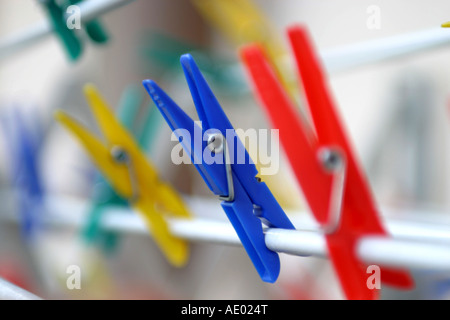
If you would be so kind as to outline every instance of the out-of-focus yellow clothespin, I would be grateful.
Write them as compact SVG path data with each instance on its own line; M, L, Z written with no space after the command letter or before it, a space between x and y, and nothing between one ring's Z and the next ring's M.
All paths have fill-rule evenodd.
M268 57L282 80L282 84L288 91L293 93L297 87L293 88L292 81L289 81L290 76L288 75L289 69L283 64L286 56L286 49L282 42L274 27L269 20L257 6L250 0L192 0L194 5L203 16L213 25L217 28L234 44L238 46L250 43L257 43L263 46Z
M178 267L182 266L187 262L189 254L189 248L186 242L172 235L165 217L191 218L191 214L179 195L170 185L160 180L157 171L139 148L132 136L117 120L94 86L86 85L84 91L94 116L106 141L104 142L98 138L62 111L57 111L55 118L67 128L70 132L76 136L98 168L116 191L120 195L127 199L132 207L141 214L158 246L171 264Z
M446 28L450 28L450 21L444 23L443 24L442 22L441 27Z

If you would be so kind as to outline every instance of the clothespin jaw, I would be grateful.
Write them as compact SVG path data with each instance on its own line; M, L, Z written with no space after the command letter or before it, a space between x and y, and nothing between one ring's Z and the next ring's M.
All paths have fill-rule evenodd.
M67 7L70 5L76 5L83 0L68 0L67 6L58 4L56 0L38 0L42 5L48 15L55 32L60 40L63 44L68 55L71 61L77 61L83 52L83 46L81 41L76 34L76 30L68 28L66 19ZM86 23L85 27L87 33L91 40L97 43L105 43L108 41L109 37L105 30L98 20L93 20Z
M361 171L326 85L325 77L306 30L296 26L287 30L307 100L312 123L300 118L295 106L288 94L281 85L276 74L268 62L263 49L255 44L242 49L241 56L259 99L270 119L273 127L278 128L281 142L310 208L318 222L325 226L336 217L331 230L322 230L325 234L330 256L342 285L344 292L349 299L373 299L378 297L378 290L367 287L367 268L356 255L356 249L359 239L366 235L388 236L379 218L368 184ZM414 282L407 271L382 268L381 275L384 282L403 288L411 288ZM336 171L346 176L340 181L340 192L335 193ZM326 169L335 162L341 163L339 171ZM336 207L334 198L337 194L341 199ZM329 155L321 158L322 154Z
M143 217L154 239L169 261L176 266L183 266L187 261L189 251L187 243L173 236L170 232L166 217L173 217L189 218L191 215L178 194L171 186L159 180L156 169L150 163L140 149L129 132L121 126L93 85L89 85L85 87L86 97L105 139L104 143L63 112L58 111L55 116L57 120L65 126L71 133L75 135L91 157L99 169L117 193L128 201Z
M271 226L290 229L295 229L265 184L257 180L257 170L227 117L204 78L191 55L187 54L181 57L181 62L185 75L201 124L201 126L196 123L152 80L146 80L142 83L173 131L177 136L204 180L213 193L219 196L222 201L221 205L237 233L244 247L263 281L270 282L276 282L280 269L280 263L278 255L266 247L265 243L262 223ZM206 160L208 155L215 156L215 161ZM238 156L243 156L239 161Z
M446 28L450 28L450 22L444 22L446 23L442 23L441 26L441 27Z

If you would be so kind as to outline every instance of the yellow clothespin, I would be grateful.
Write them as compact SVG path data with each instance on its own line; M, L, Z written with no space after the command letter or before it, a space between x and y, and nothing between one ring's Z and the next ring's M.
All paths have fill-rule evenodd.
M446 28L450 28L450 21L448 22L443 23L442 22L441 27Z
M291 92L295 92L291 81L292 77L288 75L289 69L283 65L286 54L286 50L277 33L274 27L269 20L257 6L250 0L192 0L194 5L203 16L213 25L229 38L229 40L238 46L250 43L257 43L263 46L268 57L278 73L282 81L283 86Z
M84 91L92 111L106 140L104 143L62 111L57 111L55 118L77 137L99 169L117 193L129 200L131 206L140 213L147 225L155 241L163 253L174 266L182 267L187 261L189 252L188 244L184 241L173 236L170 231L164 216L173 216L190 219L191 215L178 194L170 185L159 180L157 171L139 148L132 136L116 119L94 86L86 85Z

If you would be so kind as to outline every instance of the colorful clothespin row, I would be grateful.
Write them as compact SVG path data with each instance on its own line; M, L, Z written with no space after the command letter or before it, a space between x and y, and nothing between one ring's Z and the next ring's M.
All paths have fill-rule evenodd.
M201 122L200 126L193 120L152 80L144 80L143 84L175 135L177 136L210 190L220 198L222 206L255 267L263 281L274 283L280 273L280 262L278 254L268 249L264 241L263 225L280 228L295 229L264 182L259 181L257 176L258 172L250 157L200 71L191 55L187 54L181 57L181 63L198 114Z
M194 5L203 16L214 26L218 29L237 47L250 43L258 43L264 47L271 62L278 73L285 88L289 91L293 90L289 72L283 64L286 51L282 42L280 41L275 28L271 22L264 14L257 5L250 0L192 0Z
M62 5L58 4L56 0L38 0L42 5L48 15L55 32L63 44L68 55L72 61L76 61L81 56L83 49L82 42L76 34L76 30L68 28L65 16L66 16L67 10L70 5L75 5L81 2L83 0L68 0ZM105 30L97 20L92 20L85 24L86 32L91 40L97 43L102 44L108 41L109 37Z
M100 222L102 217L107 212L108 208L128 206L128 201L118 194L103 176L100 173L96 178L94 193L92 201L92 206L88 215L88 219L83 232L83 237L87 243L98 243L102 247L104 252L108 254L112 253L117 246L118 242L119 234L113 231L103 230ZM148 152L151 148L156 134L155 130L159 127L159 114L155 108L147 108L148 112L143 118L142 116L143 121L137 121L139 109L143 103L143 95L141 90L137 87L132 85L127 88L122 95L118 109L118 117L123 127L133 134L143 152Z
M310 208L318 222L322 225L322 231L325 235L330 257L339 278L344 292L348 299L376 299L379 295L379 289L370 289L367 284L368 276L367 266L362 263L356 253L357 242L364 236L388 236L381 222L367 182L363 174L344 130L343 126L325 83L325 77L314 51L306 30L296 26L287 30L306 96L313 124L309 126L307 121L299 117L298 110L282 87L274 71L268 62L263 49L257 45L249 45L242 49L241 56L246 66L256 92L274 128L278 128L281 142ZM381 267L381 280L388 284L407 289L413 287L413 280L407 271L390 269Z
M141 215L156 243L171 264L178 267L185 265L189 255L189 248L187 243L171 234L167 218L173 217L178 218L190 218L191 215L179 194L168 184L159 179L158 172L148 160L128 131L120 125L94 86L87 85L84 91L93 113L106 140L102 141L63 112L59 110L55 115L56 119L77 137L79 141L87 151L98 168L119 195L128 200L129 204Z

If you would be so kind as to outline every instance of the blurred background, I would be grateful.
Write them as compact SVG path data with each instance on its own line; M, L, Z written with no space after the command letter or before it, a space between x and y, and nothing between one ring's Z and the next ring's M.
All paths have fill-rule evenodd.
M268 128L267 122L252 92L239 60L239 45L213 24L194 2L189 0L136 0L99 17L110 38L107 43L96 44L80 33L84 52L75 62L69 59L62 44L55 34L9 53L6 45L0 46L0 119L4 130L0 130L0 181L1 185L0 256L0 276L46 299L342 299L343 295L331 265L324 259L283 255L280 279L274 284L263 284L243 248L192 242L190 261L184 269L173 268L164 260L149 235L124 232L114 235L108 248L94 241L86 241L83 231L89 222L90 204L96 196L98 177L92 163L77 141L52 117L55 109L65 110L98 134L97 128L81 89L87 83L94 83L114 110L129 97L137 97L143 113L154 108L141 83L143 79L154 79L189 113L195 117L194 107L178 61L180 53L191 52L210 81L211 86L235 128ZM329 70L329 85L379 206L400 209L401 214L442 224L450 223L449 183L450 117L450 39L447 44L398 58L368 63L352 68ZM252 0L271 25L273 33L289 53L285 29L297 23L307 26L319 52L325 52L350 45L439 28L442 23L450 20L450 5L449 1L325 0ZM173 164L169 156L175 144L170 138L171 130L157 112L152 114L152 129L148 135L148 155L163 179L170 182L182 195L205 198L205 210L195 213L227 221L219 203L207 188L194 166ZM43 6L35 0L0 0L0 42L49 19ZM415 272L416 290L400 291L382 287L382 299L445 299L450 297L450 278L431 272ZM290 170L283 158L277 176L264 177L285 210L301 211L305 209L300 190L292 178ZM41 198L59 208L61 216L77 223L47 226L41 229L36 241L30 239L23 221L23 211L44 207ZM68 266L80 266L83 284L80 290L68 290L66 283ZM17 147L27 141L32 147L24 151ZM217 210L208 212L209 206L216 206ZM28 139L20 137L28 130Z

